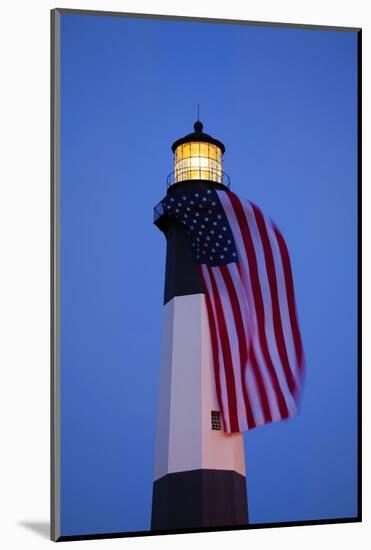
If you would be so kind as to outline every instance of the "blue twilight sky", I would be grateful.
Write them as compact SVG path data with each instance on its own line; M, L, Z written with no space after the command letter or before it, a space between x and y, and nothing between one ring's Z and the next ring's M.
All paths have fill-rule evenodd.
M223 168L230 175L234 192L259 204L275 221L285 236L291 255L299 316L307 362L307 376L301 414L297 418L259 428L245 435L249 514L253 523L348 517L356 516L356 422L357 418L356 293L356 150L357 144L356 33L219 24L64 14L61 25L61 396L61 489L62 531L63 535L149 529L154 461L155 429L159 372L165 254L165 238L152 223L153 207L165 195L167 174L172 170L171 142L192 130L198 102L205 131L227 144Z

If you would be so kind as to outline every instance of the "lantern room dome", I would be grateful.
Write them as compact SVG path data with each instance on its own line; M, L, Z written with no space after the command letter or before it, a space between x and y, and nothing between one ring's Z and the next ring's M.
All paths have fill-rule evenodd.
M195 142L206 142L215 145L221 149L223 155L225 151L225 145L220 141L214 138L208 134L203 132L203 125L201 121L197 120L194 124L194 132L190 133L179 139L175 141L172 145L172 150L174 153L178 146L186 143Z

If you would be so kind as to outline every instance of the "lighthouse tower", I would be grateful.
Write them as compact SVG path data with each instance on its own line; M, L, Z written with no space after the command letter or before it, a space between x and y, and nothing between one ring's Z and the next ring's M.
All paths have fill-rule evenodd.
M246 525L248 521L243 437L241 433L229 434L224 432L216 394L212 358L212 353L205 298L192 253L191 241L184 226L155 209L155 223L165 235L167 243L163 322L163 330L158 407L157 434L151 527L155 530L164 530ZM198 120L194 125L194 132L174 142L172 148L174 155L174 171L169 175L167 193L176 199L186 192L209 189L227 190L230 181L222 169L222 157L225 151L224 144L203 132L203 124Z

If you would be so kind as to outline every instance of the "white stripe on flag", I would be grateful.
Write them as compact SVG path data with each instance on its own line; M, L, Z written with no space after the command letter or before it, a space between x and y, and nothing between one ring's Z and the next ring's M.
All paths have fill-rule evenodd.
M217 283L219 295L222 305L223 312L226 324L231 351L233 368L233 372L236 388L237 410L238 420L241 432L248 429L245 408L245 404L243 394L243 386L244 382L241 377L241 369L238 337L235 319L232 310L229 294L219 267L213 267L212 269Z
M278 407L276 395L275 391L272 385L270 376L262 353L258 330L257 316L255 306L248 262L245 251L241 230L232 205L226 192L218 192L219 197L223 207L227 213L229 221L235 241L239 256L242 272L241 273L249 303L251 313L250 317L251 323L254 327L253 331L252 338L259 370L261 374L268 400L271 413L274 420L279 420L281 417Z
M229 407L225 369L224 363L223 356L220 343L220 337L218 324L216 321L215 323L217 335L217 352L219 360L219 368L220 380L221 396L224 406L224 414L225 430L230 432L231 428L229 414ZM214 319L217 319L214 296L209 275L207 265L201 265L202 274L208 291L213 312Z
M273 307L270 287L268 279L267 267L265 259L264 252L259 230L257 226L255 216L250 203L245 203L244 208L246 219L250 229L256 255L259 274L259 279L263 297L265 321L265 331L270 354L279 380L280 386L283 392L290 414L295 414L296 410L296 404L292 394L291 394L277 346L277 342L274 331L273 316Z

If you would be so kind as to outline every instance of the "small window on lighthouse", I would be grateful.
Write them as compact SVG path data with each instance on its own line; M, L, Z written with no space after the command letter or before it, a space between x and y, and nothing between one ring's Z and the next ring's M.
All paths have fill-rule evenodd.
M221 422L221 416L220 411L211 411L211 424L212 430L220 430L222 429Z

